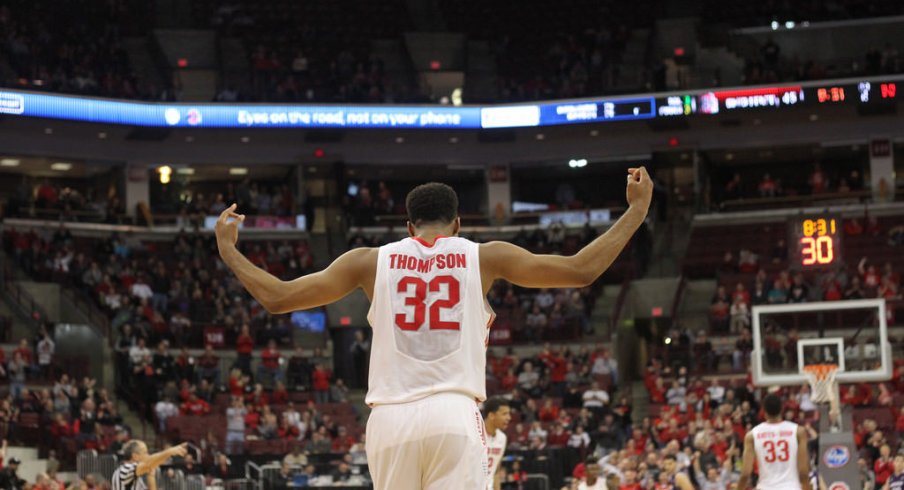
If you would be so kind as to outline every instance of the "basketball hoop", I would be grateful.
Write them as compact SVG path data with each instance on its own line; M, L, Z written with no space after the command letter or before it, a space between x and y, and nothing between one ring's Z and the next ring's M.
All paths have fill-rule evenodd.
M810 396L813 403L832 403L835 399L835 375L838 369L838 364L811 364L803 367L808 379L811 390Z
M841 422L841 415L838 396L838 386L834 379L839 367L837 364L814 364L804 366L803 369L807 377L811 390L810 396L813 403L829 403L829 420L833 432L840 430Z

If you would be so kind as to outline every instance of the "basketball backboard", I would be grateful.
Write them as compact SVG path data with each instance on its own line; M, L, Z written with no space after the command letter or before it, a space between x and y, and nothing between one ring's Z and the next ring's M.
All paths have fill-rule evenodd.
M754 384L758 386L799 385L808 382L803 366L814 364L837 364L839 368L835 379L839 383L876 382L890 379L893 371L891 348L888 339L886 309L884 299L841 301L754 306L752 310L752 329L754 349L751 355L751 367Z

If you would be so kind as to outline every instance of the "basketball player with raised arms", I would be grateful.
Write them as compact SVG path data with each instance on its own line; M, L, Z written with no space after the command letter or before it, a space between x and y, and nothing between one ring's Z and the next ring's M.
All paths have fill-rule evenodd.
M488 460L488 472L486 490L499 490L501 486L501 481L497 473L506 448L507 438L505 431L511 419L511 413L508 401L499 397L491 397L484 404L486 441Z
M769 394L762 401L767 420L753 428L745 438L745 442L741 475L737 485L737 490L747 490L755 459L757 464L759 476L757 490L812 490L809 478L809 457L807 447L806 429L792 422L783 420L781 416L782 400L777 394Z
M270 313L279 314L308 309L336 302L358 288L362 289L372 303L367 318L373 330L368 391L365 400L372 408L366 429L366 453L375 490L485 489L488 471L483 421L477 403L486 399L485 366L489 329L494 315L485 298L494 281L501 279L526 288L562 288L587 286L596 280L613 262L646 217L651 198L653 185L645 168L628 169L626 192L628 210L603 234L572 256L538 255L507 242L476 243L459 237L458 197L452 187L434 182L416 187L406 197L409 237L378 248L359 248L348 251L323 270L286 282L255 266L237 250L238 226L244 219L233 204L220 215L215 230L220 256L252 296Z

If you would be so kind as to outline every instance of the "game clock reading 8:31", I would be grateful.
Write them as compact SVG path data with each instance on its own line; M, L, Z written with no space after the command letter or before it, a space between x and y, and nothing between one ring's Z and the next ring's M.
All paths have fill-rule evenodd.
M839 216L812 216L792 218L789 222L789 254L792 265L799 269L805 268L830 267L841 261L841 249L842 221Z

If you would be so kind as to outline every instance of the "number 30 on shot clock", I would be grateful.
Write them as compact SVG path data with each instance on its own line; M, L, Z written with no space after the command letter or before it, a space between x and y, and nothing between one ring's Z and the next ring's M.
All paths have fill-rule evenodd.
M788 225L789 239L789 255L793 264L800 268L830 267L840 262L841 258L842 219L838 216L802 216L790 220Z

